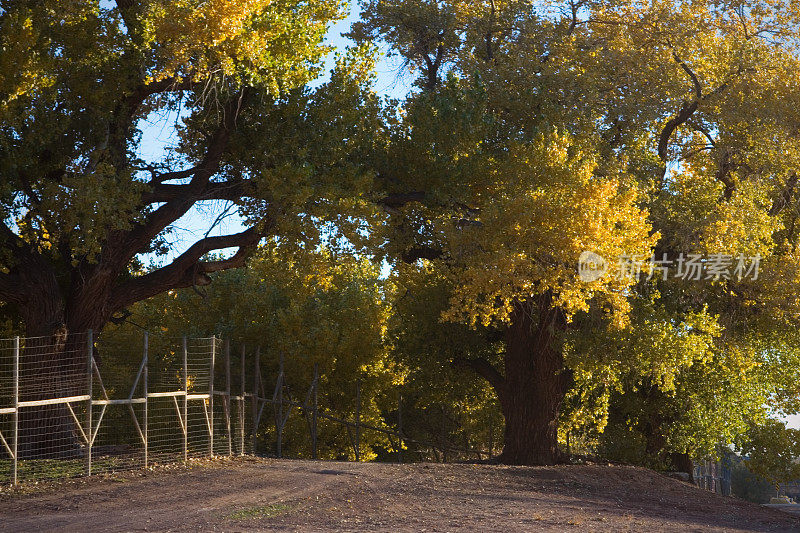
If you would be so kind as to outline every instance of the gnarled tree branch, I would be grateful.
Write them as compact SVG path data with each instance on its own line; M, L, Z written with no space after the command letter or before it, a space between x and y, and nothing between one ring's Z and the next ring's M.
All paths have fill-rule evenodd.
M223 109L223 119L210 139L203 159L197 167L190 182L182 190L182 194L178 194L152 212L143 223L123 235L114 235L104 247L105 258L118 267L125 264L167 227L189 211L206 189L212 176L218 171L220 162L227 147L243 100L249 91L245 90L240 98L229 101Z
M211 281L206 274L226 269L243 266L247 257L257 246L263 235L265 230L254 226L240 233L230 235L207 237L198 241L168 265L142 276L125 281L115 289L111 308L115 311L123 309L132 304L170 289L199 285L207 285ZM204 262L199 259L210 251L238 246L238 251L228 259Z
M188 200L200 201L207 200L237 200L254 192L255 185L250 179L232 182L211 182L200 192L194 196L190 196L194 191L190 184L160 184L153 187L152 191L143 195L143 204L147 204L168 202L182 198Z
M697 76L688 65L677 53L672 47L671 43L667 42L668 46L672 49L673 58L680 67L690 77L692 84L695 99L691 101L685 101L677 114L666 123L659 136L658 149L658 154L663 163L667 161L667 152L669 141L672 135L677 128L689 120L697 110L701 102L722 92L729 86L731 81L737 76L752 70L744 67L739 67L734 75L707 94L703 94L702 87L700 82Z

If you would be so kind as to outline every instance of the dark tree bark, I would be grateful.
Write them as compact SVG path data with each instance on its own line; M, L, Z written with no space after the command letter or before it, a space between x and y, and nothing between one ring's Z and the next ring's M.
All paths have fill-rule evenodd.
M570 383L570 373L565 369L560 336L567 328L564 312L553 304L553 295L548 292L529 300L516 302L508 325L502 335L504 345L504 373L497 369L484 358L459 358L453 361L455 365L469 368L490 383L498 397L505 420L504 448L499 460L507 464L550 465L561 462L564 458L558 449L557 424L561 406ZM401 253L401 260L411 263L421 258L437 259L445 255L442 247L414 246ZM378 203L391 211L409 203L425 201L424 192L388 195Z
M689 477L690 482L693 482L694 465L690 454L685 452L667 452L667 424L680 415L672 409L664 410L670 403L665 400L664 393L655 385L639 389L638 393L640 401L648 415L640 424L640 429L645 438L645 452L652 462L653 466L660 465L659 467L678 472L686 473Z
M17 303L25 325L26 340L20 356L20 401L33 401L86 394L88 355L87 330L99 332L114 314L137 302L170 289L211 283L208 273L244 265L247 254L256 246L261 237L261 229L251 228L239 234L222 237L209 237L195 244L170 264L147 275L129 278L125 266L115 269L102 262L95 265L81 264L74 268L65 287L58 283L57 268L33 251L21 251L16 264L8 274L17 281L13 297L6 300ZM75 454L80 448L74 420L66 405L61 404L22 408L20 412L20 458L47 458ZM201 257L208 251L229 246L240 246L238 252L228 259L217 261L200 261Z
M551 465L559 462L564 458L558 449L557 432L557 421L568 383L568 378L564 368L563 353L556 335L565 328L565 321L562 311L551 306L551 297L543 296L534 304L518 304L513 311L511 323L506 332L505 339L506 350L504 359L505 379L499 394L502 410L506 421L503 451L500 459L503 463L533 465Z
M460 360L455 362L468 367L489 381L498 396L505 421L504 445L499 460L507 464L532 465L552 465L560 462L565 458L558 448L557 423L560 409L569 384L569 376L564 366L563 353L558 336L566 329L566 321L562 311L552 305L552 295L546 294L532 301L516 303L509 324L504 333L504 373L500 373L485 359Z
M694 465L691 456L687 453L673 453L675 452L669 454L669 459L674 471L680 472L688 474L690 483L694 483Z
M79 396L86 393L87 344L85 334L67 334L66 329L62 327L52 335L27 338L20 357L20 401L34 401L57 397ZM21 459L42 459L74 456L80 452L77 430L68 407L64 404L25 407L20 410L18 451Z

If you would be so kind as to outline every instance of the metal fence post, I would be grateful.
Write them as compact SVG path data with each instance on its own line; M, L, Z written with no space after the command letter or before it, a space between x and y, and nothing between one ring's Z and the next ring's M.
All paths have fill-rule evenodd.
M360 412L361 402L361 397L360 376L356 383L356 417L355 440L355 458L358 463L360 460L360 426L361 416Z
M402 392L399 388L398 393L398 431L397 429L398 437L398 461L401 465L403 462L403 452L402 423Z
M314 363L313 390L313 398L312 421L312 458L317 461L318 455L318 446L317 433L318 429L317 424L318 402L318 383L319 379L318 364Z
M183 460L185 464L188 460L188 396L189 392L188 383L188 349L186 336L182 336L182 346L183 352L182 356L183 376L183 387L184 391L183 406L184 431L183 438Z
M15 486L18 482L18 453L19 431L19 371L20 341L19 336L15 336L14 341L13 382L13 400L14 404L13 427L14 438L13 445L13 483Z
M279 372L278 381L276 385L277 389L277 408L276 423L277 445L277 457L282 458L282 435L283 423L282 425L283 417L283 392L284 356L282 352L281 352L279 360Z
M149 425L148 421L149 417L149 409L148 400L149 386L148 382L149 378L149 333L145 330L144 335L143 357L144 361L143 372L142 376L144 393L143 415L144 451L144 463L146 469L149 464Z
M567 455L569 456L573 455L571 453L570 436L570 432L568 429L566 432L566 443Z
M489 423L489 435L488 458L491 459L494 454L494 420L492 416L490 416Z
M214 410L213 406L214 402L214 373L216 349L216 336L212 336L212 343L210 367L209 378L209 456L213 458L214 450Z
M91 476L92 460L92 412L93 380L93 333L91 329L87 331L87 392L88 396L86 416L86 428L85 432L86 436L86 472L87 476Z
M258 346L255 353L252 401L252 409L253 421L252 434L253 454L256 455L257 451L257 445L258 415L258 402L259 398L258 396L260 380L260 346Z
M441 405L441 428L440 437L442 456L442 462L447 464L447 437L445 425L446 420L445 409L444 405Z
M225 364L226 378L225 401L224 405L225 407L226 426L227 440L228 456L233 456L231 425L231 418L230 414L231 404L230 400L231 396L231 376L230 353L230 343L227 338L225 341Z
M243 343L241 350L241 370L240 379L241 383L240 390L241 394L239 403L238 416L240 436L240 455L245 455L245 417L244 413L246 402L245 404L246 387L245 389L246 378L245 374L246 364L246 355L245 346Z

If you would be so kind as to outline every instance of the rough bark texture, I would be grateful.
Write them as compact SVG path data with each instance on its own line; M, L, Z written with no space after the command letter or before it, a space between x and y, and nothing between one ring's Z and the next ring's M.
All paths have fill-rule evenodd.
M564 369L562 350L554 336L565 326L562 312L551 306L551 299L547 296L539 299L536 306L517 304L505 336L505 378L500 399L505 421L504 449L500 458L502 462L513 464L538 465L551 465L562 461L562 455L558 448L557 433L557 421L561 405L567 389L567 379Z
M557 424L560 408L569 384L569 377L564 365L563 354L558 337L567 325L561 310L552 306L552 295L546 294L532 301L516 303L510 322L504 333L505 352L504 357L504 373L500 372L484 359L459 360L455 362L470 368L489 382L497 393L505 420L504 448L499 460L504 463L526 465L552 465L562 461L563 457L558 448Z
M689 482L694 483L694 465L691 456L687 453L672 453L668 455L674 471L687 473L689 477Z
M67 335L65 328L61 328L52 335L27 338L20 360L20 401L32 401L87 394L86 370L87 362L85 335ZM81 445L77 439L77 429L66 404L25 407L20 410L19 443L18 451L21 459L41 459L74 456L80 452Z

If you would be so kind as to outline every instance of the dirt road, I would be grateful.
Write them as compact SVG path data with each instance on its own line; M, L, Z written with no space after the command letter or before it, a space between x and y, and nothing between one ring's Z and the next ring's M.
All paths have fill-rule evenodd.
M27 494L0 494L0 531L332 531L637 531L660 532L711 531L800 531L800 518L733 499L720 497L644 469L621 466L508 467L480 465L403 465L275 460L253 458L199 463L189 468L159 469L65 482L42 488L26 489Z

